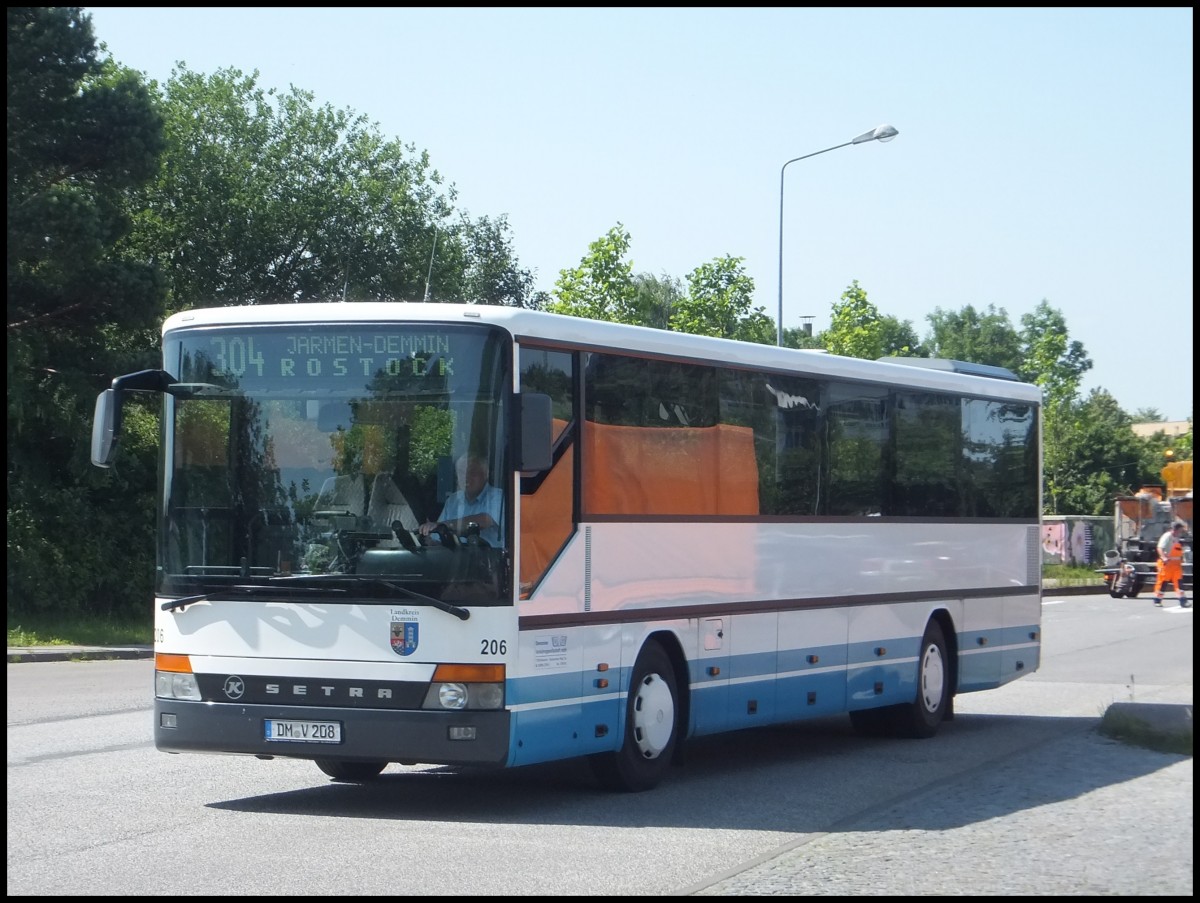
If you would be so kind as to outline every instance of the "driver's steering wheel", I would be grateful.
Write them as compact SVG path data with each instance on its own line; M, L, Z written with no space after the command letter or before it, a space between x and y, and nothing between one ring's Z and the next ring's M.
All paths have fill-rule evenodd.
M441 545L457 551L459 545L457 533L449 523L440 521L429 531L429 535L422 535L422 542L427 545L429 536L435 533L438 535Z
M400 520L394 520L391 525L392 531L402 546L408 551L416 551L418 547L412 533L404 527Z

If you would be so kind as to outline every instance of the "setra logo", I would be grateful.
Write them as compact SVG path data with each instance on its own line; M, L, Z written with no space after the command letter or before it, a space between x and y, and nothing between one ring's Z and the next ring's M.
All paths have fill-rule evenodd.
M245 694L246 688L244 680L238 676L230 676L226 678L224 683L223 690L226 697L233 700L239 699Z

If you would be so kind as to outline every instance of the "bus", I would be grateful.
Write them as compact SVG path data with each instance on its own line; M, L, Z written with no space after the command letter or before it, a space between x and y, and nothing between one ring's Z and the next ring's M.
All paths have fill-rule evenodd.
M154 741L160 751L308 759L335 781L371 781L390 764L501 768L580 757L606 789L635 792L658 786L695 737L845 713L861 735L929 738L952 716L955 695L998 687L1035 671L1040 663L1041 392L999 368L932 359L864 360L499 306L405 302L331 302L196 309L172 315L162 325L162 368L121 375L96 399L92 463L113 466L128 392L162 395L154 625ZM468 457L486 473L493 517L445 515Z

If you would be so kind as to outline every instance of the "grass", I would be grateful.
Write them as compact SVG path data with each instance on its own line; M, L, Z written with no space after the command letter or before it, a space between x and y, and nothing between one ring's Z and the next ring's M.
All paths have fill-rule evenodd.
M110 617L87 618L74 616L66 617L42 613L31 615L9 615L8 646L77 645L109 645L150 644L152 640L152 622L149 609L144 617L128 617L121 619ZM1043 579L1058 581L1059 586L1102 584L1101 578L1090 568L1059 565L1046 565L1043 569Z
M46 613L15 615L8 613L8 646L101 645L151 644L152 640L152 626L150 612L143 617L98 617L92 618L73 616L67 618Z
M1141 720L1126 713L1109 709L1105 712L1099 727L1099 732L1106 737L1126 743L1160 752L1193 756L1193 733L1192 729L1169 732L1154 729Z
M1103 585L1103 578L1090 567L1048 564L1043 566L1043 580L1055 580L1059 586Z

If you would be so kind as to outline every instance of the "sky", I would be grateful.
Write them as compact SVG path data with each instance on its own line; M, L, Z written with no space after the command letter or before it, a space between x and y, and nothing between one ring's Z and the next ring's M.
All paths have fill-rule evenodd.
M117 62L164 83L179 63L202 75L230 68L257 75L259 87L310 91L316 103L364 115L384 138L414 145L458 192L457 207L472 217L506 218L518 265L533 272L536 290L552 291L561 270L577 266L595 241L619 225L629 232L633 272L678 279L718 257L738 257L755 285L754 305L792 329L807 321L821 332L844 291L856 280L880 313L910 322L923 339L934 311L1003 309L1015 327L1044 300L1064 315L1069 333L1094 361L1081 389L1109 391L1128 414L1151 409L1170 421L1192 417L1193 251L1193 8L740 8L86 8L98 40ZM838 147L883 123L899 130L896 139Z

